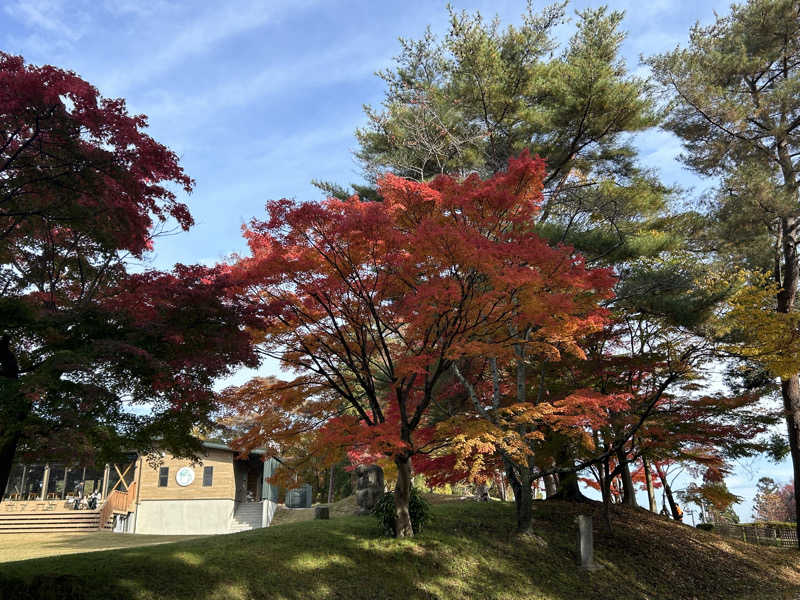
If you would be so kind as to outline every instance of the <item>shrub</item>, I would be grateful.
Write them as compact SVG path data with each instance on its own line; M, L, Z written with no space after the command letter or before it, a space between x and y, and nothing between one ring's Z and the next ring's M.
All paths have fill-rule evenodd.
M697 523L696 528L706 531L712 531L713 529L713 524L709 523Z
M396 536L394 492L386 492L375 504L373 511L384 534L392 537ZM412 487L410 491L409 510L413 530L415 534L419 533L423 530L424 526L430 519L430 505L416 488Z

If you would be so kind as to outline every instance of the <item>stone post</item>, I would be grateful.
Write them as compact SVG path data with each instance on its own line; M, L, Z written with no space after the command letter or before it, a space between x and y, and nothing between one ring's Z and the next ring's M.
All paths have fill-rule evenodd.
M580 569L594 571L603 567L594 563L593 550L592 516L588 515L580 515L576 518L578 525L578 554L580 561Z
M354 471L358 477L357 482L356 499L358 507L358 515L366 515L370 514L373 508L384 492L384 479L382 469L376 465L371 465L367 466L359 465Z

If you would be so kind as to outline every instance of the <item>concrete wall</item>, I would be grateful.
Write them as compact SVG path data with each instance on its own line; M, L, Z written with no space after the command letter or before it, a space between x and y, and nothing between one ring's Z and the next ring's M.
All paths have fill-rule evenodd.
M229 533L234 510L234 499L198 499L196 500L150 500L140 501L137 508L135 533L140 534L191 535Z
M130 512L126 514L115 514L113 519L112 530L115 533L135 533L136 521L136 512Z
M262 501L262 527L268 527L271 523L279 503L268 500Z

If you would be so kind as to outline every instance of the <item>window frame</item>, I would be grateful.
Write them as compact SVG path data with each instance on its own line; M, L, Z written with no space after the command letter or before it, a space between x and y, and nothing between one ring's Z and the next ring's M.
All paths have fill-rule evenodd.
M203 474L202 487L213 487L213 474L214 466L203 466Z

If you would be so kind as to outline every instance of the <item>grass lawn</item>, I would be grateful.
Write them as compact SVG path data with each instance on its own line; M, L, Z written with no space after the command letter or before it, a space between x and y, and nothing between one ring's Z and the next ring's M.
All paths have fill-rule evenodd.
M259 530L153 546L0 564L1 598L115 599L126 600L227 600L339 598L343 599L490 598L504 599L593 600L723 600L796 599L800 593L800 552L754 546L672 522L642 510L616 508L612 513L613 533L604 531L600 506L542 502L536 504L536 529L547 545L512 535L513 505L496 502L482 504L468 501L435 504L431 525L418 537L408 540L381 539L373 518L348 516L325 521L294 522ZM588 574L575 567L576 514L594 512L597 558L603 569Z
M0 535L0 563L50 556L143 546L194 539L199 536L124 535L107 532L92 532L90 533L63 533L9 534Z

